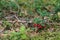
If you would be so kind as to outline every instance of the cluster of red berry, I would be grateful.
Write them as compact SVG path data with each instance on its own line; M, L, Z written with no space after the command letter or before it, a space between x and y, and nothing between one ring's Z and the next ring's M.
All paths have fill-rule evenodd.
M40 24L33 24L33 26L38 28L39 29L45 28L47 26L43 26Z

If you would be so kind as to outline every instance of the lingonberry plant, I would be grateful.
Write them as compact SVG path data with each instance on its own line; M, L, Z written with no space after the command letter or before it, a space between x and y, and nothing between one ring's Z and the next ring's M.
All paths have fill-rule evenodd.
M60 18L59 17L60 15L59 15L60 13L59 12L60 12L60 0L0 0L0 21L2 21L6 19L6 21L3 22L0 22L0 26L4 26L4 29L5 27L8 29L9 29L10 27L12 27L12 30L11 30L8 32L8 35L10 31L12 31L13 33L11 34L11 36L9 36L9 39L6 39L6 40L25 40L27 38L27 40L28 40L28 37L26 36L25 32L27 28L37 28L39 31L42 30L43 32L42 34L39 35L35 37L29 37L29 40L55 40L55 37L57 37L56 40L60 40L60 38L56 36L55 37L53 37L54 35L57 35L57 34L52 35L52 34L49 35L49 33L45 33L46 31L44 32L43 30L46 28L47 28L50 33L51 30L56 29L58 30L58 32L60 32L59 29L56 28L54 28L55 27L55 23L54 22L56 22L56 23L60 21ZM29 26L28 27L26 27L26 29L25 29L25 26L23 26L21 27L20 23L21 23L21 20L23 21L23 24L26 24L26 26L27 26L28 21L32 19L33 21L32 23L29 23ZM33 33L34 34L34 31L31 32L31 33L28 32L27 35L29 34L29 36L31 36L31 33ZM15 32L15 28L17 28L17 29L20 28L20 30L18 30L18 32ZM31 25L33 25L33 27L30 27ZM2 40L5 40L5 39L2 39ZM17 26L14 25L16 24ZM50 27L50 29L48 27ZM52 31L51 33L53 33ZM45 33L44 35L43 33ZM43 36L40 36L43 35ZM27 20L27 22L26 21ZM12 22L10 23L10 22ZM11 23L13 23L11 24ZM30 25L30 24L32 24ZM60 25L60 24L58 26ZM13 27L12 26L13 25ZM16 27L14 28L14 27ZM50 29L52 29L50 30ZM42 37L40 38L40 37ZM53 39L52 38L53 37ZM39 38L37 39L37 38ZM9 21L9 22L8 22ZM56 24L57 25L57 24ZM53 26L53 27L52 26ZM52 27L52 28L51 28ZM30 29L31 30L31 29ZM14 31L14 32L13 31ZM55 32L55 31L54 31ZM56 31L57 32L57 31ZM47 35L48 35L48 36ZM51 36L52 36L52 37ZM7 37L8 38L8 37Z
M45 24L45 21L39 18L35 18L34 21L34 25L33 23L34 28L37 27L37 30L35 31L38 31L47 27Z

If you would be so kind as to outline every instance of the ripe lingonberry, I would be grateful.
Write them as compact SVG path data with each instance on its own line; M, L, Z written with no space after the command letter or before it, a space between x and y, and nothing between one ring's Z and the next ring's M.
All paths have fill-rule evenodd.
M37 26L39 29L42 28L41 24L38 24Z
M33 24L34 27L37 27L37 24Z

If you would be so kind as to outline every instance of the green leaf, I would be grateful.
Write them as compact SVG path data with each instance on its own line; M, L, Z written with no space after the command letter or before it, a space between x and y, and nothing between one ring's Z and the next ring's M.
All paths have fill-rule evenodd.
M22 24L20 28L20 33L25 33L26 29L24 25Z

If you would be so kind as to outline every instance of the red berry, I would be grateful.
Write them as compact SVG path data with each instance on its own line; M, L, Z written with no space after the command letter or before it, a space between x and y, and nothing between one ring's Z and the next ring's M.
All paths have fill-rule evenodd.
M37 24L37 26L42 26L39 24Z
M37 24L32 25L35 27L37 27Z
M41 26L38 27L39 29L43 27Z
M37 26L38 28L42 28L42 27L39 23Z

